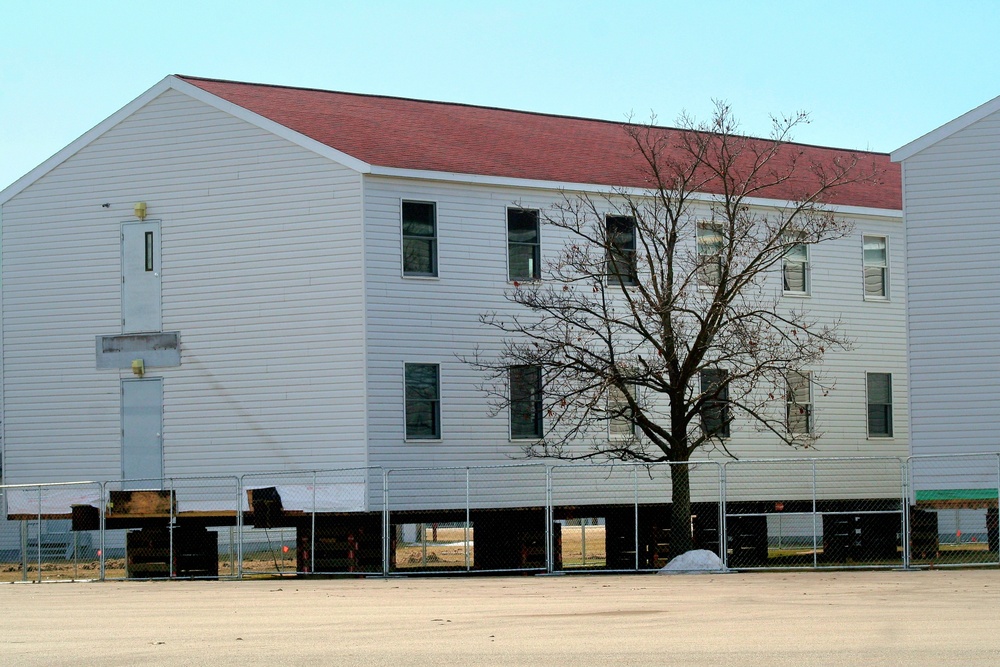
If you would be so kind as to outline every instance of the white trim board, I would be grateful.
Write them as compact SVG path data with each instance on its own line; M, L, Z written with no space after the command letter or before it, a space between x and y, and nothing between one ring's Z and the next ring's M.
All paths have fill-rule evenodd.
M982 119L991 114L1000 110L1000 95L968 112L914 140L890 153L890 159L894 162L901 162Z

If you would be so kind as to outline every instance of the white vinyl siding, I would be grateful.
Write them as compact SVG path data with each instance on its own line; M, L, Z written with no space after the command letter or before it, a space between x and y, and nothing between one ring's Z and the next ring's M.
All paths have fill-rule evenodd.
M911 417L913 430L912 451L918 455L997 451L1000 416L995 408L1000 402L1000 267L996 250L1000 245L1000 112L995 112L909 157L902 163L907 231L906 236Z
M230 474L276 468L305 469L364 464L363 337L360 175L173 90L144 106L3 205L3 272L7 482L118 478L120 474L119 379L132 373L95 369L94 336L121 332L120 223L133 219L133 203L145 200L149 218L161 221L163 330L180 331L182 366L146 369L147 377L164 377L164 474Z
M490 403L480 389L484 377L462 361L476 352L495 353L499 348L499 333L479 323L479 315L492 311L525 313L504 299L504 291L509 288L507 210L514 201L522 207L545 210L560 201L560 193L366 176L366 252L370 462L386 466L474 465L524 461L520 443L509 441L507 410L492 415ZM829 352L819 373L831 390L815 397L817 443L809 452L817 456L907 455L905 334L904 325L905 291L900 283L894 285L892 302L864 302L860 288L862 235L890 236L901 233L899 218L862 216L851 219L856 229L842 240L810 246L811 294L807 308L811 317L823 322L837 320L853 342L852 350ZM448 425L441 442L414 447L406 442L399 411L403 401L401 364L416 359L441 365L442 422ZM399 207L403 200L436 201L439 233L440 275L437 281L411 281L400 278ZM867 437L865 371L878 367L893 372L896 421L894 439L873 446ZM795 450L736 419L726 446L743 458L802 456L802 450ZM557 230L543 225L542 263L551 260L567 239ZM890 265L903 267L902 244L889 243ZM779 388L774 400L778 420L785 412L785 396ZM781 271L774 271L772 293L781 294ZM602 423L598 436L606 443L609 430ZM788 298L788 307L801 308L801 300Z

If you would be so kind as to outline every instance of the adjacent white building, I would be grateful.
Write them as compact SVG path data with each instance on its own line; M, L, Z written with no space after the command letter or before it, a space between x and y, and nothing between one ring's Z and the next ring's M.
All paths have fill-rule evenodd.
M995 252L1000 243L1000 96L894 151L890 157L902 167L906 235L911 429L913 455L941 457L914 462L914 479L917 501L939 507L990 508L993 532L996 528L997 485L1000 443L1000 337L1000 265Z
M405 467L511 463L523 450L508 414L491 415L476 372L459 358L498 339L478 322L480 313L508 308L511 247L533 223L516 212L547 209L569 191L602 192L629 183L631 168L620 124L469 106L170 76L1 193L2 237L3 470L6 483L245 473L368 466ZM881 186L844 190L829 205L855 225L849 237L808 248L806 282L782 298L806 306L818 319L840 319L854 349L829 354L821 370L836 388L808 397L820 440L812 456L906 456L909 444L905 319L907 287L898 169L885 155L869 154L884 170ZM964 413L990 401L991 358L972 342L990 340L989 320L960 333L941 319L941 333L914 339L915 364L947 345L943 373L955 381L943 395L923 393L915 400L935 404L918 418ZM947 206L927 199L907 206L916 219L910 279L920 286L947 276L959 289L943 296L951 308L974 308L997 268L984 257L975 265L945 258L951 241L937 236L921 251L921 230L941 224L930 214ZM764 434L735 424L730 447L744 456L765 458L803 456ZM908 179L920 178L918 165L973 136L1000 115L984 119L917 152L903 164ZM988 249L989 219L950 220L956 235ZM564 242L544 225L526 235L545 258ZM933 318L933 300L922 293L910 322ZM803 146L813 160L838 159L850 151ZM957 384L985 373L973 398ZM970 345L956 354L954 336L967 337ZM977 160L1000 162L1000 146ZM990 437L964 423L964 437ZM884 489L873 495L898 494L898 479ZM954 422L933 422L955 436Z

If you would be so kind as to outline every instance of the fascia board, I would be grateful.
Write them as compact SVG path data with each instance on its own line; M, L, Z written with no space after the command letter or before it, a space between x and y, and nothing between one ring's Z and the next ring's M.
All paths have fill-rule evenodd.
M368 163L336 149L238 105L223 99L175 76L169 76L172 88L208 105L278 136L360 173L368 173L371 167Z
M168 76L82 135L0 192L0 205L5 203L58 166L120 122L153 99L171 87L171 77Z
M1000 95L968 112L890 153L890 159L894 162L900 162L918 153L995 112L1000 111Z
M480 185L521 188L611 196L618 194L638 197L654 195L654 190L639 188L623 188L604 185L553 181L423 170L386 167L372 165L369 173L374 176L379 176ZM825 205L827 210L846 215L895 219L902 219L902 210L845 205ZM787 208L797 205L793 201L762 198L748 198L744 201L750 205L775 208ZM691 199L711 203L719 200L717 195L702 193L691 193Z

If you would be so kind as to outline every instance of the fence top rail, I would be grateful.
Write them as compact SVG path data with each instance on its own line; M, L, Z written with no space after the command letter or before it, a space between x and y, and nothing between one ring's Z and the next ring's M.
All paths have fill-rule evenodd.
M906 460L904 457L888 457L840 456L838 457L805 457L783 458L739 459L727 459L723 461L723 465L732 465L758 463L815 463L838 462L855 462L859 461L878 462L893 462L903 466Z
M111 488L117 485L129 485L139 483L149 483L161 487L169 485L171 486L176 482L217 481L230 481L239 486L240 478L236 476L172 476L174 477L125 479L119 480L107 480L101 484L107 488ZM142 489L122 489L125 490L144 490Z
M294 476L299 475L305 475L370 471L384 470L383 466L357 466L353 467L300 470L275 470L260 472L244 473L238 477L244 479L252 477Z
M663 467L678 466L713 465L722 465L723 460L707 459L699 459L679 462L675 461L641 462L633 461L617 461L601 462L579 463L568 463L551 465L552 469L557 470L571 468L603 468L614 467L637 468Z
M84 480L79 481L65 482L30 483L22 484L8 484L0 485L0 491L8 489L41 488L65 486L92 485L101 485L103 482Z
M403 467L385 468L386 474L404 472L435 471L462 471L485 470L499 470L517 468L537 468L546 469L552 465L542 462L535 463L501 464L474 466L433 466Z

